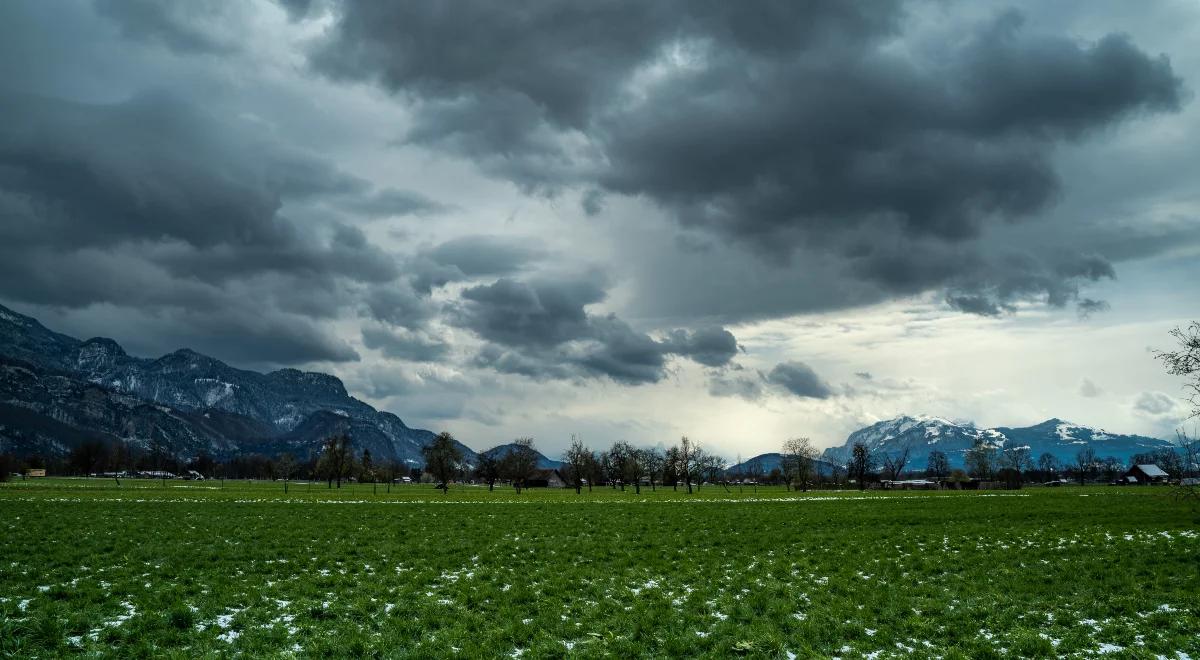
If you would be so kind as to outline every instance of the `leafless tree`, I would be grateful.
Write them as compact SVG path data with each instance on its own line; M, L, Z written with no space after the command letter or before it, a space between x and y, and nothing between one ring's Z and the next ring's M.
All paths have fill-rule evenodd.
M1059 472L1061 466L1059 461L1055 455L1049 452L1045 452L1038 457L1038 469L1046 478L1055 475Z
M511 450L501 459L502 472L512 483L517 492L520 493L526 482L537 469L537 453L533 445L533 438L525 437L513 441Z
M288 493L289 480L296 469L296 462L293 456L289 453L284 453L276 460L276 472L283 481L285 495Z
M328 437L324 442L318 467L327 479L328 487L332 488L335 481L339 490L343 480L350 476L353 465L352 440L349 435L344 432Z
M926 474L939 481L946 477L949 472L949 464L948 459L945 453L936 449L929 454L927 463Z
M583 482L589 480L589 464L592 459L592 452L573 434L571 438L571 444L563 456L568 478L576 490L577 494L581 494Z
M427 446L423 447L422 452L425 463L425 471L432 475L440 486L444 494L448 493L449 483L460 471L463 458L462 453L451 434L445 431L438 434Z
M1095 450L1090 446L1086 445L1076 453L1074 466L1080 485L1084 485L1088 476L1092 473L1095 468L1097 462Z
M851 457L847 466L847 470L850 478L856 479L860 490L865 490L867 476L873 472L874 468L874 458L871 453L869 448L862 442L856 442L852 448Z
M806 492L813 478L817 451L808 437L796 437L786 441L782 448L783 465L785 477L790 484L797 484Z
M656 448L648 448L642 450L642 460L645 462L646 472L652 492L656 491L656 482L662 482L662 475L665 463L665 457L662 451Z
M965 461L968 473L979 479L987 479L992 476L997 460L997 449L981 439L977 439L972 448L966 452Z
M493 491L496 481L500 479L501 475L501 469L500 460L494 452L487 451L479 454L477 464L474 471L475 477L488 485L489 491Z
M676 461L677 459L677 473L683 480L690 495L693 491L692 483L696 466L695 464L699 448L691 442L687 436L683 436L677 448Z
M1168 374L1186 377L1185 390L1189 392L1188 399L1193 408L1192 417L1200 416L1200 322L1193 322L1186 327L1176 327L1169 332L1178 342L1178 351L1155 351L1155 357L1163 362Z
M896 453L885 454L883 467L890 480L898 480L909 460L911 449L911 445L905 444Z

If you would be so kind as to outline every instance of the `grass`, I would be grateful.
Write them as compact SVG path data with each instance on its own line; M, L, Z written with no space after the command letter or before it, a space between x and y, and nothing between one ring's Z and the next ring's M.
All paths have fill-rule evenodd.
M522 657L533 658L628 656L870 657L939 656L950 658L1089 656L1172 658L1200 655L1200 536L1193 513L1158 489L1089 487L978 493L786 493L782 489L732 490L705 487L699 494L541 491L523 493L458 486L445 497L428 486L395 487L390 495L363 484L337 490L294 484L286 498L279 484L153 482L85 480L47 480L0 484L0 654L47 657L64 655L186 657L242 653L254 656Z

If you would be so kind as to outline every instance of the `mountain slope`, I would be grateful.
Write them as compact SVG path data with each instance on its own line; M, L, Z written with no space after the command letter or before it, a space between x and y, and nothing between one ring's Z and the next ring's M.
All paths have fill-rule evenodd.
M516 446L514 443L508 443L499 445L478 453L481 455L487 455L502 459L514 450ZM556 460L547 457L535 449L537 457L537 467L544 469L557 469L562 468L564 462ZM469 459L473 464L475 459Z
M925 470L930 452L941 451L945 453L952 468L962 468L965 463L965 454L978 441L1000 450L1013 447L1028 447L1034 461L1043 453L1051 453L1063 464L1071 463L1082 446L1091 445L1099 458L1112 456L1126 463L1133 454L1169 447L1169 443L1164 440L1142 436L1111 434L1099 429L1071 424L1055 418L1030 427L979 428L969 422L955 422L941 418L924 416L903 416L873 424L850 434L843 445L826 449L822 457L841 466L848 462L853 445L861 441L881 463L886 455L895 456L905 448L909 448L909 461L905 469L915 471Z
M726 469L726 473L732 475L748 475L753 474L768 475L775 470L782 470L782 455L777 452L770 452L753 457ZM830 475L839 465L823 459L815 460L815 471L821 475Z
M48 330L35 320L0 306L0 400L9 412L0 417L0 449L63 454L84 437L112 438L143 449L155 444L184 459L203 452L223 457L251 451L272 454L289 451L302 458L315 454L324 438L335 432L348 432L359 448L369 448L377 461L396 460L415 465L422 465L421 449L435 434L406 426L400 418L351 397L340 380L327 374L284 369L264 374L233 367L185 348L154 360L130 356L113 339L97 338L82 341ZM475 453L462 445L468 458Z

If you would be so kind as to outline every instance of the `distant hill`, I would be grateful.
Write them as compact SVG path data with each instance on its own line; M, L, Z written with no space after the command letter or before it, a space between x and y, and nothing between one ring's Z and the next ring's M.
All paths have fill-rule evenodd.
M481 455L489 455L494 456L498 459L502 459L514 450L516 446L514 443L506 443L478 453ZM537 467L545 469L558 469L563 466L563 462L549 458L534 449L537 456Z
M770 452L753 457L726 469L726 474L751 474L756 472L763 475L768 475L776 469L782 470L782 455L777 452ZM815 468L820 475L829 475L839 466L823 459L816 459Z
M287 369L264 373L239 369L185 348L153 360L130 356L113 340L99 337L83 341L49 330L35 320L0 305L0 450L26 454L66 455L75 444L92 439L122 442L145 450L155 445L180 458L191 458L203 452L221 458L247 453L275 455L288 451L303 460L316 454L324 438L334 433L348 432L358 450L369 449L376 461L396 460L411 465L423 465L421 450L435 435L431 431L410 428L398 417L351 397L340 380L328 374ZM469 461L476 456L472 449L459 445Z
M946 454L951 467L959 468L964 466L966 452L978 441L999 449L1011 447L1028 447L1034 461L1043 453L1051 453L1063 464L1071 463L1082 446L1091 445L1099 458L1112 456L1126 463L1135 454L1170 447L1170 442L1145 436L1114 434L1100 429L1072 424L1058 419L1051 419L1033 426L1017 427L980 428L970 422L955 422L943 418L923 416L903 416L873 424L850 434L841 446L826 449L822 457L834 464L845 465L854 444L862 442L878 457L894 455L905 447L910 449L908 469L915 471L924 470L931 452L940 450Z

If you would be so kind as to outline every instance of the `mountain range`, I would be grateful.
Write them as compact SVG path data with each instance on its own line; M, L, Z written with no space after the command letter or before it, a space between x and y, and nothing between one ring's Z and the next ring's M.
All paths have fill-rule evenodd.
M1092 446L1098 458L1114 457L1126 463L1133 455L1171 447L1170 443L1158 438L1110 433L1101 429L1079 425L1053 418L1032 426L1018 427L981 428L970 422L956 422L937 417L921 416L902 416L873 424L850 434L843 445L826 449L822 457L831 463L845 465L855 444L861 442L881 461L884 455L894 455L909 448L908 470L924 470L931 452L938 451L945 453L952 468L964 467L966 452L979 442L998 449L1026 447L1035 462L1043 453L1050 453L1062 464L1071 464L1083 446Z
M78 339L49 330L36 320L0 305L0 453L65 455L76 445L89 441L118 442L148 451L156 447L183 459L206 453L220 459L253 452L271 456L287 452L304 461L316 455L324 439L338 432L349 433L358 449L368 449L376 461L394 460L413 465L422 465L421 448L435 436L431 431L409 427L398 417L350 396L341 380L329 374L286 369L263 373L236 368L186 348L155 359L129 356L117 342L106 338ZM1126 462L1132 455L1171 446L1165 440L1135 435L1121 435L1052 418L1035 426L986 428L936 417L904 416L875 423L850 434L843 445L824 450L819 468L826 471L845 464L855 443L862 442L878 457L909 449L909 470L924 470L930 451L944 451L952 467L962 467L966 451L979 441L997 448L1028 447L1033 459L1046 452L1069 464L1082 445L1093 446L1098 457L1112 456ZM731 472L756 467L766 474L780 466L780 454L767 453L730 468ZM557 468L562 464L539 453L538 467ZM460 443L466 462L475 463L479 453ZM486 451L503 456L512 446L501 445Z
M235 368L215 359L184 348L154 360L130 356L113 339L95 338L84 341L48 330L39 321L0 306L0 453L63 455L78 443L91 440L126 443L147 450L154 446L180 457L193 457L203 452L221 459L245 452L273 455L289 452L302 460L313 456L325 438L337 432L349 432L357 448L370 450L375 460L397 460L413 465L422 464L421 449L435 434L428 430L410 428L398 417L350 396L338 377L288 368L264 374ZM459 443L466 459L473 462L477 452Z

